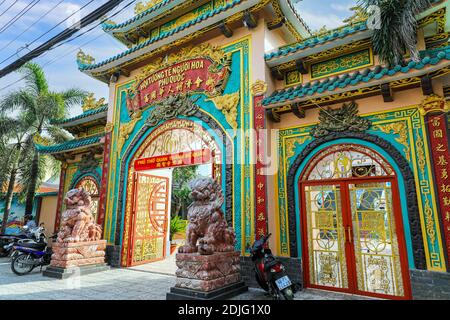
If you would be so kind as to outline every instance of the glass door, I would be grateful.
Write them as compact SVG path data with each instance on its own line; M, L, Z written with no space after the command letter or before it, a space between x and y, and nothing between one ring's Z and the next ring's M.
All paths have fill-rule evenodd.
M348 184L349 192L354 244L357 290L361 292L367 292L382 295L397 296L401 297L405 295L400 257L398 233L394 212L394 202L392 182L363 182Z
M308 247L307 252L308 252L307 259L309 267L306 271L308 275L309 285L319 287L326 287L345 291L349 289L348 267L345 230L346 221L344 221L346 217L342 215L342 202L341 185L337 184L332 184L328 185L317 185L305 186L304 191L304 199L307 230L305 239Z

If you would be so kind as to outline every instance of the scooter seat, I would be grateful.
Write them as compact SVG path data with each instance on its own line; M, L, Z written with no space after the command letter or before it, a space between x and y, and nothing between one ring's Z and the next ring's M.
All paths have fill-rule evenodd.
M17 246L31 249L40 250L44 250L46 246L46 244L40 243L22 243Z

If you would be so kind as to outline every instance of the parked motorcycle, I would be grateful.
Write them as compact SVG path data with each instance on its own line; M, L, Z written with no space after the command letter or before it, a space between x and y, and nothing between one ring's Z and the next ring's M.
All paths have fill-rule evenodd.
M16 246L27 243L30 244L34 244L42 242L46 242L45 233L45 228L41 227L37 227L30 230L26 227L24 227L21 235L14 236L14 240L10 241L7 245L3 246L4 257L10 256L11 260L19 253L13 248Z
M18 242L21 238L11 235L1 235L0 238L0 258L8 257L11 254L13 246Z
M282 263L274 257L271 251L267 246L267 242L271 236L271 233L267 236L263 237L255 242L251 248L248 248L250 251L252 261L254 264L254 270L256 279L259 285L275 299L280 300L283 298L286 300L293 300L296 289L295 285L292 282L286 272L286 270Z
M31 273L35 268L40 267L42 272L43 266L47 266L51 263L52 249L48 245L47 239L44 236L39 242L35 243L24 243L14 246L14 249L17 254L12 260L11 265L11 269L16 275L21 276ZM56 239L56 236L53 236L52 239Z

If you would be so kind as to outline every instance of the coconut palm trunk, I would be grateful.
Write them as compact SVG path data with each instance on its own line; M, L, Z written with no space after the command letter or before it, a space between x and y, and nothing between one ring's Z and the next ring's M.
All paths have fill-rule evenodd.
M25 215L30 215L33 213L35 194L37 187L38 178L39 172L39 155L37 151L34 151L34 155L30 170L30 178L31 176L30 182L27 189L27 193L25 207Z
M12 201L14 196L14 188L16 183L17 173L17 164L15 164L11 171L5 201L5 206L3 216L3 221L0 234L5 234L8 221L12 205Z

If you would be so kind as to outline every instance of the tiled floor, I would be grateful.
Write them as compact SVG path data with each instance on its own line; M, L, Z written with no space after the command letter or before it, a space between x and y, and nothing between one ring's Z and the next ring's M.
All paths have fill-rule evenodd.
M38 270L27 276L19 277L12 273L8 259L0 259L0 300L122 300L165 300L166 294L175 283L175 276L162 274L167 273L175 266L169 261L153 266L144 266L127 269L113 269L105 272L84 276L78 279L58 280L43 277ZM296 294L296 300L338 300L361 299L360 297L311 290L307 290ZM247 293L243 294L233 300L265 300L269 299L262 290L252 289Z

